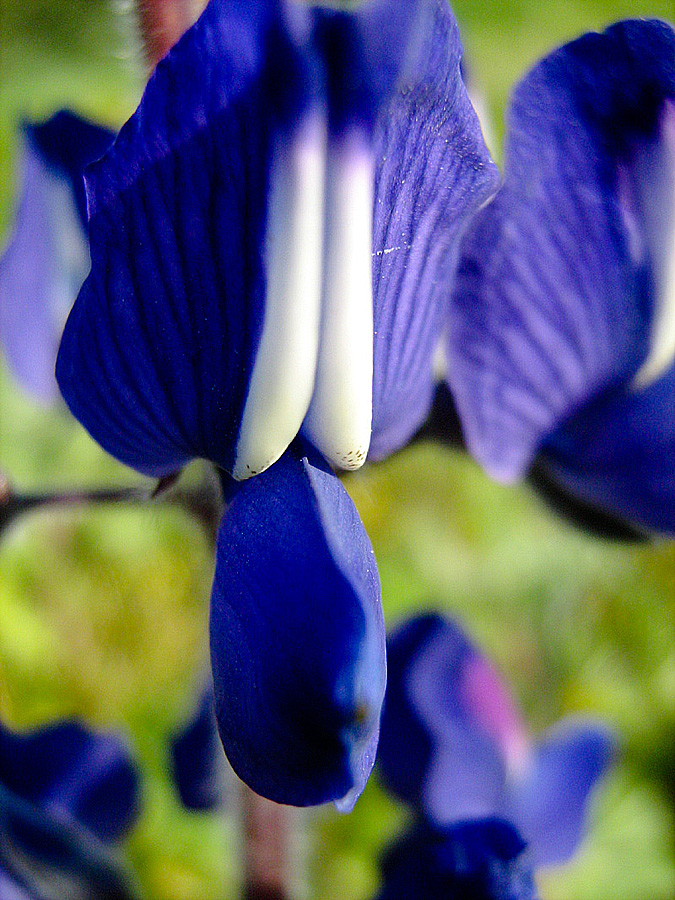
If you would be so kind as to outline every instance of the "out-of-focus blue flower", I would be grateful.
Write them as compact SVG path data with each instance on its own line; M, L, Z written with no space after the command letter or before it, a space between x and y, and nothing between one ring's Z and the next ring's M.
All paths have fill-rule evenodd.
M173 775L181 801L189 809L200 811L215 809L223 803L226 795L225 780L225 759L219 738L215 713L213 687L210 685L202 691L196 711L186 725L171 742L171 752Z
M570 859L581 839L590 794L613 760L615 740L608 728L598 723L571 719L561 722L534 744L530 741L516 707L491 663L473 646L455 623L433 614L412 619L392 635L388 643L389 680L382 722L378 760L385 785L434 827L444 827L461 822L497 818L513 826L527 845L529 857L535 866L558 864Z
M483 900L535 900L536 894L531 864L528 859L525 843L512 826L498 819L486 819L442 827L434 827L421 823L388 850L382 862L383 883L377 900Z
M118 738L108 734L90 732L77 722L68 721L27 733L15 733L0 724L0 896L13 900L129 900L134 893L111 845L127 832L138 815L138 775L129 753Z
M451 304L448 347L448 375L470 450L493 476L508 481L523 476L535 462L546 479L585 502L644 529L675 533L675 43L672 27L659 21L626 21L562 47L540 62L516 88L509 110L504 184L493 200L472 222L461 249L458 277Z
M24 389L44 403L54 402L59 395L54 373L57 350L67 315L89 271L89 252L86 234L86 207L83 172L86 165L102 155L113 140L112 132L86 122L70 112L62 111L40 125L24 125L21 145L22 170L19 200L12 235L0 259L0 346L13 374Z
M353 803L373 764L385 678L385 643L377 573L370 544L351 502L328 465L347 470L392 452L409 439L426 415L433 392L432 357L441 327L458 238L471 214L495 187L495 173L459 74L460 47L456 24L445 0L370 0L350 10L272 0L212 0L201 18L156 68L139 107L108 153L87 174L92 270L68 319L57 363L57 378L69 407L101 445L124 462L153 477L173 473L194 457L205 457L221 467L228 505L219 534L211 619L211 641L217 720L226 752L236 772L258 792L281 802L305 805L333 799Z

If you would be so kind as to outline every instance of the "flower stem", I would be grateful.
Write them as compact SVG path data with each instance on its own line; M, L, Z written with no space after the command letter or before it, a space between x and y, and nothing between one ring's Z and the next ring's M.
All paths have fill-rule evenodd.
M136 4L138 23L149 67L154 68L159 61L177 41L197 17L200 4L194 0L137 0Z
M290 900L291 894L289 886L293 872L292 845L293 813L291 809L260 797L243 784L242 813L244 856L244 881L243 900Z

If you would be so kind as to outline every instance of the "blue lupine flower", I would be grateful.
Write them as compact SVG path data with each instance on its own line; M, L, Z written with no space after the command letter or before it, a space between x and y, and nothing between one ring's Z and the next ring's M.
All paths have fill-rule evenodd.
M211 615L211 642L217 717L222 740L236 772L256 790L275 800L302 805L342 798L348 806L360 792L373 764L385 677L384 631L373 552L354 507L327 464L346 470L394 451L409 439L426 415L433 392L432 359L459 237L469 217L495 187L495 174L460 77L458 29L445 0L371 0L350 11L271 0L212 0L201 18L156 68L138 110L101 161L87 175L92 270L68 319L57 363L57 378L69 407L102 446L124 462L153 477L172 473L197 456L220 466L229 506L220 527Z
M474 220L463 244L451 308L448 347L448 376L471 451L492 475L507 481L523 476L534 463L547 480L598 509L645 529L675 533L675 34L669 25L656 21L625 21L600 34L588 34L552 53L536 66L516 88L509 111L504 184L494 199Z
M215 809L224 802L226 792L225 787L225 760L219 739L215 713L213 687L210 685L202 691L196 711L185 726L171 742L171 754L174 779L180 798L186 808L200 811Z
M91 732L75 721L68 721L26 733L15 733L0 724L0 895L8 900L114 900L128 900L134 894L111 846L128 831L138 814L138 776L128 751L116 736Z
M496 819L487 819L440 828L421 823L388 850L382 862L383 885L376 900L482 900L537 900L531 865L528 861L526 846L514 828L507 823Z
M461 822L499 819L514 827L527 846L533 866L557 864L569 860L582 838L585 815L591 792L613 759L615 740L605 725L572 719L560 723L535 744L531 743L518 712L491 663L471 644L456 624L433 613L408 621L388 641L389 678L387 696L382 719L379 764L385 786L415 809L428 826L442 829Z
M86 231L86 206L83 175L84 167L102 154L112 142L112 132L89 123L67 111L61 111L43 124L25 125L22 131L22 172L20 197L11 238L0 260L0 346L13 374L23 388L44 403L54 402L59 396L54 373L57 350L67 315L88 272L90 263Z

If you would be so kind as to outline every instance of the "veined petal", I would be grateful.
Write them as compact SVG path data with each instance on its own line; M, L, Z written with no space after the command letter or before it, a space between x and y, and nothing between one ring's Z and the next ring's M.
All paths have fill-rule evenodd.
M63 110L45 123L24 127L21 151L22 169L19 203L10 242L0 258L0 342L12 372L24 389L44 403L53 402L58 396L54 370L59 341L67 315L86 276L89 266L89 254L84 224L84 166L102 154L113 138L112 133L89 123Z
M137 896L124 870L108 849L90 832L53 816L16 795L0 783L0 886L4 900L64 900L130 900ZM5 883L10 884L10 891L4 893Z
M176 470L192 457L205 456L230 471L264 318L267 283L265 244L272 159L280 136L292 136L314 94L315 78L307 69L310 63L292 42L280 1L258 0L249 3L212 0L203 15L156 68L136 115L125 125L108 155L88 173L92 270L69 319L59 355L57 378L71 410L106 450L144 473L160 476Z
M210 686L202 692L196 712L184 729L172 742L171 751L174 778L182 802L187 808L197 810L209 810L215 808L225 800L225 759L218 735L215 713L213 690Z
M511 786L506 815L516 826L530 847L536 866L560 864L568 860L574 853L582 837L590 797L599 780L606 772L614 758L616 750L616 738L605 725L577 722L563 722L547 735L533 754L529 770Z
M669 272L662 249L672 241L672 217L655 224L656 185L673 178L670 151L664 144L668 105L675 96L675 35L669 26L652 20L618 23L603 34L589 34L549 55L517 87L509 112L510 132L505 154L505 184L494 200L478 215L465 240L450 314L449 377L471 450L492 475L508 481L524 474L546 438L587 401L617 384L654 378L673 348L672 338L666 341L665 357L661 349L661 319L669 329ZM655 370L649 362L650 349L660 357ZM672 201L669 196L657 199L661 209Z
M15 733L0 725L0 783L17 796L36 806L49 811L56 817L83 826L103 841L112 841L121 837L130 827L138 814L139 788L138 775L128 750L116 736L89 731L77 722L63 722L27 733Z
M376 166L372 272L374 304L374 328L373 429L370 458L380 459L403 445L420 426L430 407L434 388L433 355L442 332L449 290L457 255L457 245L470 217L497 188L498 173L490 157L460 74L461 46L456 22L446 0L431 0L422 4L415 39L411 41L406 71L393 98L380 112L374 136Z
M374 761L385 682L384 630L377 573L372 549L352 503L338 480L323 467L289 453L264 473L244 483L235 494L220 526L210 628L217 720L226 754L238 775L257 792L277 802L303 806L344 799L351 804L363 788Z

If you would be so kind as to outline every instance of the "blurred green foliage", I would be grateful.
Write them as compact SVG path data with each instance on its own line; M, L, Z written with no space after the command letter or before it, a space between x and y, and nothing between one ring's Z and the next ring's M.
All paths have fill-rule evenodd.
M601 716L615 726L622 738L622 763L597 797L591 834L573 864L540 875L543 900L670 900L675 893L675 550L671 544L631 547L591 539L556 519L528 489L494 485L464 456L430 446L416 446L387 463L350 476L346 482L371 535L379 563L388 623L428 606L456 615L509 677L535 734L570 712ZM44 513L19 523L0 547L0 716L22 727L66 714L78 714L99 725L124 728L139 756L145 779L143 818L125 847L148 900L215 900L233 895L237 873L235 816L191 814L181 809L167 773L167 739L187 714L207 668L206 623L212 564L208 543L197 525L179 510L156 504L149 507ZM40 118L65 105L114 126L132 112L142 89L144 73L131 15L123 4L99 0L0 0L0 238L11 222L15 184L16 127L21 118ZM537 57L559 42L628 14L675 18L673 0L568 0L548 5L534 0L455 2L472 72L485 93L498 143L502 142L504 104L514 82ZM0 369L0 467L20 486L134 483L137 477L105 456L62 409L44 410L22 395ZM307 814L309 881L318 900L365 900L377 886L376 854L405 821L405 813L385 797L373 779L352 814L342 818L328 809Z

